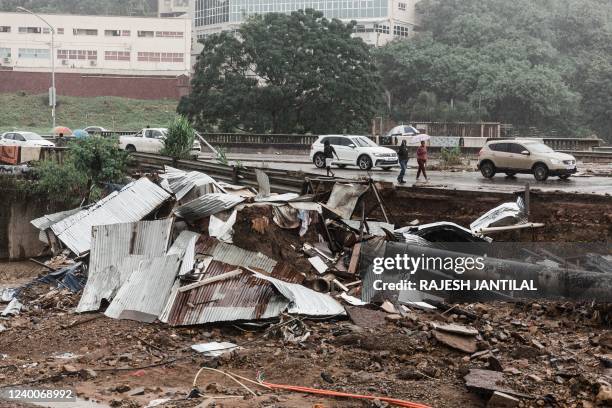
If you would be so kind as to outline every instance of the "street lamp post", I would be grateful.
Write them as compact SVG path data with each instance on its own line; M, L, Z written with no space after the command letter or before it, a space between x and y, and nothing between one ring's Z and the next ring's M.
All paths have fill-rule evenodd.
M52 118L53 128L57 127L56 126L56 99L55 76L55 66L54 45L54 41L55 29L49 22L39 15L23 7L17 7L18 11L26 12L36 17L45 23L49 27L51 34L50 54L51 60L51 75L52 73L51 84L50 101L52 108Z

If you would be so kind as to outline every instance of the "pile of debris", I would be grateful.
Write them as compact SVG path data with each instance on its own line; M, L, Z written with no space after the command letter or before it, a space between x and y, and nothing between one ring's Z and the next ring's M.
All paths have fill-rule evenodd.
M467 322L476 320L474 312L446 304L451 295L441 290L375 290L374 279L388 284L415 279L411 274L387 267L383 276L376 272L374 260L409 254L419 257L428 254L452 258L467 253L487 254L487 272L499 277L524 275L558 283L551 289L552 295L568 295L567 285L594 299L608 299L612 280L610 256L593 254L571 271L552 254L530 251L520 260L508 261L492 256L491 239L483 234L542 226L529 222L528 196L492 209L466 228L446 221L422 225L416 220L407 225L392 224L376 184L371 180L336 182L330 191L309 190L304 196L292 193L272 194L266 174L258 170L259 190L217 181L205 174L167 167L163 173L140 178L89 206L44 216L32 221L54 257L44 264L51 272L24 286L2 291L2 302L8 302L1 316L17 315L22 308L74 310L78 313L102 311L106 317L150 323L158 321L172 327L231 322L235 324L270 324L288 315L329 319L351 319L356 325L373 328L381 322L408 327L422 326L428 339L481 360L486 357L494 371L494 345L485 346L487 327L476 329ZM465 378L468 389L486 388L492 401L531 397L498 385L485 387L477 384L498 384L499 369L493 374L473 369ZM305 342L311 334L301 319L277 327L277 335L293 345ZM207 343L192 346L194 350L213 356L238 349L235 344ZM413 313L451 312L448 319L418 320ZM512 291L489 291L495 299L512 299ZM454 276L448 271L430 270L432 280ZM57 287L48 293L35 292L40 282ZM385 220L368 218L374 209L380 210ZM464 274L461 279L478 280L482 275ZM595 275L604 280L594 285ZM457 249L448 242L464 245Z

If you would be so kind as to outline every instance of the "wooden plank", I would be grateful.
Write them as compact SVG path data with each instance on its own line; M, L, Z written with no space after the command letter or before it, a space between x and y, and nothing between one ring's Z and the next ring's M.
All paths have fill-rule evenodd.
M358 266L360 253L361 249L361 243L358 243L354 245L349 265L348 270L349 273L356 274Z

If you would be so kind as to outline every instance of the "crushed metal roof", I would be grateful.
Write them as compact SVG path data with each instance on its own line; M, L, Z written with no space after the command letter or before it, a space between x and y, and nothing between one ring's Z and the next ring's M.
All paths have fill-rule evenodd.
M175 209L174 213L178 216L187 220L191 221L203 218L231 208L243 202L245 198L231 194L217 193L213 193L203 195Z
M150 323L157 319L162 312L169 296L180 266L181 259L178 255L173 254L141 261L138 269L131 274L128 279L121 287L105 313L107 317L118 319L130 319Z
M273 318L278 316L289 306L289 300L277 292L271 284L254 276L250 273L244 272L242 274L223 280L204 285L184 292L178 292L169 314L168 323L172 325L190 325L229 321L254 320ZM212 260L208 266L204 275L207 278L221 275L236 269L235 266Z
M275 278L261 274L255 273L255 277L271 282L279 292L291 301L288 308L288 313L313 316L333 316L345 314L344 307L332 297L328 294L320 293L305 287L299 284L285 282Z
M124 258L133 255L148 257L160 256L166 253L172 225L172 218L159 220L92 226L92 240L88 276L88 280L76 310L78 312L94 311L99 309L103 299L110 301L132 272L133 265L129 260L124 263Z
M79 207L74 209L59 212L51 214L44 215L31 221L31 224L38 229L43 231L49 228L54 224L82 210L83 209Z
M98 225L104 225L138 221L150 213L171 197L168 192L148 179L144 177L127 185L117 192L113 192L87 209L82 210L52 225L51 229L58 239L77 255L81 255L91 250L91 227Z
M385 230L392 232L394 231L395 225L383 222L370 221L366 220L365 223L367 227L364 231L369 231L370 235L382 236L386 236ZM360 220L355 220L343 219L342 222L347 225L351 228L355 230L359 230L361 222Z
M365 184L339 183L335 183L330 196L325 206L326 208L330 209L339 215L342 219L350 219L355 209L355 207L360 197L369 189L369 185Z
M271 275L278 262L259 252L248 251L233 245L221 242L213 238L207 237L202 237L196 248L196 252L198 253L212 256L214 260L224 263L245 268L249 268L261 270Z
M167 181L170 189L175 195L177 201L179 201L185 197L190 191L197 187L207 187L201 192L206 193L225 192L223 188L211 177L203 173L195 171L188 172L168 166L165 166L165 174L160 176Z

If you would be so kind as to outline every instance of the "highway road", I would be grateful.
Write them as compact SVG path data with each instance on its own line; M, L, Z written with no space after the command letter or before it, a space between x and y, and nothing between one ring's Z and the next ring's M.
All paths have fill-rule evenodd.
M580 176L573 176L566 180L561 180L557 177L550 177L546 182L537 182L532 175L517 175L511 179L502 174L497 175L491 179L485 179L478 171L428 171L429 182L416 184L436 188L476 191L489 191L512 192L524 189L526 183L530 183L530 188L545 191L560 191L575 193L603 195L612 195L612 177ZM291 162L291 156L273 158L274 161L262 157L263 160L252 160L254 156L241 155L240 163L246 166L300 171L325 175L325 170L317 169L313 164L306 161L307 157ZM380 169L373 169L369 172L362 171L356 168L332 169L337 177L350 178L371 177L376 180L391 182L396 182L399 167L390 171L384 171ZM416 170L416 164L411 160L405 178L406 186L415 185Z

